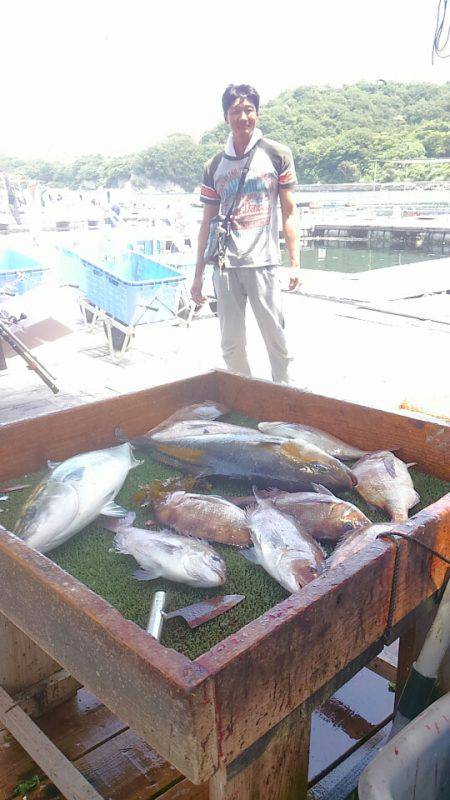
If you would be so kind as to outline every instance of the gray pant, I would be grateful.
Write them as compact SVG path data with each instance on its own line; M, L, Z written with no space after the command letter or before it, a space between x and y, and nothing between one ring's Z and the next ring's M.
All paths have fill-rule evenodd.
M282 307L281 289L276 267L264 267L228 268L221 273L216 267L214 271L213 281L218 303L217 307L221 330L222 352L227 368L231 371L246 375L251 375L246 350L245 311L248 298L254 313L266 346L270 361L273 381L280 383L290 383L289 368L292 357L289 353L285 334Z

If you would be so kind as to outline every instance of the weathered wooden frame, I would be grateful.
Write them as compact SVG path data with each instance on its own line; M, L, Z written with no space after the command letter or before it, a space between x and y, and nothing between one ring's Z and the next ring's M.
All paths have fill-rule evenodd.
M23 634L31 655L26 661L30 685L63 667L195 784L210 780L210 798L259 797L254 785L270 779L267 761L283 762L285 783L278 778L271 797L291 797L305 791L305 763L291 750L300 748L307 758L310 712L382 650L388 618L395 553L394 544L380 540L351 561L322 576L194 661L161 645L73 577L5 530L0 533L0 649L0 682L9 693L26 688L27 674L15 682L16 659L5 647ZM208 399L220 401L235 410L257 418L300 421L323 428L364 449L398 448L404 461L415 461L421 470L449 480L450 426L402 412L394 414L216 370L190 379L0 427L1 482L8 481L43 467L47 459L60 460L79 452L113 445L115 428L120 427L130 436L139 435L185 404ZM397 587L392 622L396 636L409 629L428 598L435 594L445 579L445 565L422 548L399 539ZM450 555L450 493L398 527L446 555ZM297 764L292 773L286 761Z

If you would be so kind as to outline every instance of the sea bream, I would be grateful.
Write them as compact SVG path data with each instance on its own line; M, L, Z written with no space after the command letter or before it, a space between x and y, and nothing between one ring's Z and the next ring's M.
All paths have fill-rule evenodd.
M279 490L268 490L265 494L272 502L276 509L294 518L300 525L302 530L317 539L332 542L337 542L347 535L371 525L371 520L353 504L336 497L323 486L317 486L315 492L298 492L292 493Z
M367 527L350 534L344 538L342 542L337 546L331 555L326 561L326 569L334 568L348 559L353 558L364 549L374 542L380 534L390 532L397 527L396 523L381 523L379 524L372 524Z
M253 548L241 551L246 558L261 566L290 593L296 592L320 574L324 570L325 557L321 548L313 538L308 534L290 517L277 510L270 499L264 498L256 491L257 507L247 512L247 523L249 527Z
M358 479L357 491L369 505L385 511L390 517L392 521L400 522L408 520L408 511L421 500L419 494L415 491L411 477L408 471L408 466L390 451L378 451L365 456L358 461L352 468Z
M194 536L211 541L242 547L250 545L250 536L245 520L245 513L234 504L218 496L189 493L182 491L176 491L153 501L152 505L156 520L161 524L166 525L181 534Z
M15 527L14 532L30 546L44 553L60 545L89 524L101 514L113 516L123 516L127 512L115 503L114 499L120 490L130 469L141 463L135 459L131 445L126 443L112 448L79 454L53 467L50 476L38 485L25 503Z
M216 551L206 542L180 535L167 530L157 531L150 531L132 526L135 517L134 513L129 513L125 519L117 520L100 520L102 526L117 533L113 541L118 552L133 556L141 567L132 574L135 579L145 581L161 577L165 579L195 587L204 588L220 586L226 581L226 565Z
M279 437L268 436L254 429L216 422L200 424L196 422L189 430L180 422L149 437L147 444L160 461L181 470L204 476L218 475L235 478L246 478L258 486L272 486L293 491L309 488L312 483L319 483L330 489L351 490L356 483L356 479L349 468L320 449L300 440L289 440Z
M299 438L305 441L315 445L334 457L341 460L355 460L367 454L367 452L351 445L340 439L320 429L299 423L291 423L279 421L272 422L260 422L257 428L266 434L280 436L290 439L295 439Z

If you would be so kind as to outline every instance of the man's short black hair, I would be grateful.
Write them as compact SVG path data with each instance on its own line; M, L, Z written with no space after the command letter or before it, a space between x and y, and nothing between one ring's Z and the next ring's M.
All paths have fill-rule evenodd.
M259 94L254 87L247 84L233 85L235 84L229 84L222 96L222 105L225 118L230 107L235 101L238 98L248 98L253 104L257 112L259 111L259 105L260 99Z

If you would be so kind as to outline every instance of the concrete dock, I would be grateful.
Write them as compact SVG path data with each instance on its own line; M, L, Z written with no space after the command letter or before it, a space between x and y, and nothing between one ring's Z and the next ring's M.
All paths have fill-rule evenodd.
M354 275L304 270L301 290L296 294L284 293L285 314L293 352L293 383L302 389L395 411L403 404L440 418L450 418L450 383L448 377L448 354L450 350L450 258L430 261ZM137 327L131 348L117 364L111 358L102 326L88 330L82 322L76 289L55 288L40 305L39 315L48 332L54 326L60 326L52 342L50 332L40 339L38 323L33 351L55 377L61 391L55 396L25 364L19 356L7 359L8 369L0 372L0 422L4 423L182 378L217 367L222 368L218 321L207 309L201 313L189 327L164 323ZM265 349L254 319L248 314L248 349L253 375L270 380L270 371Z

